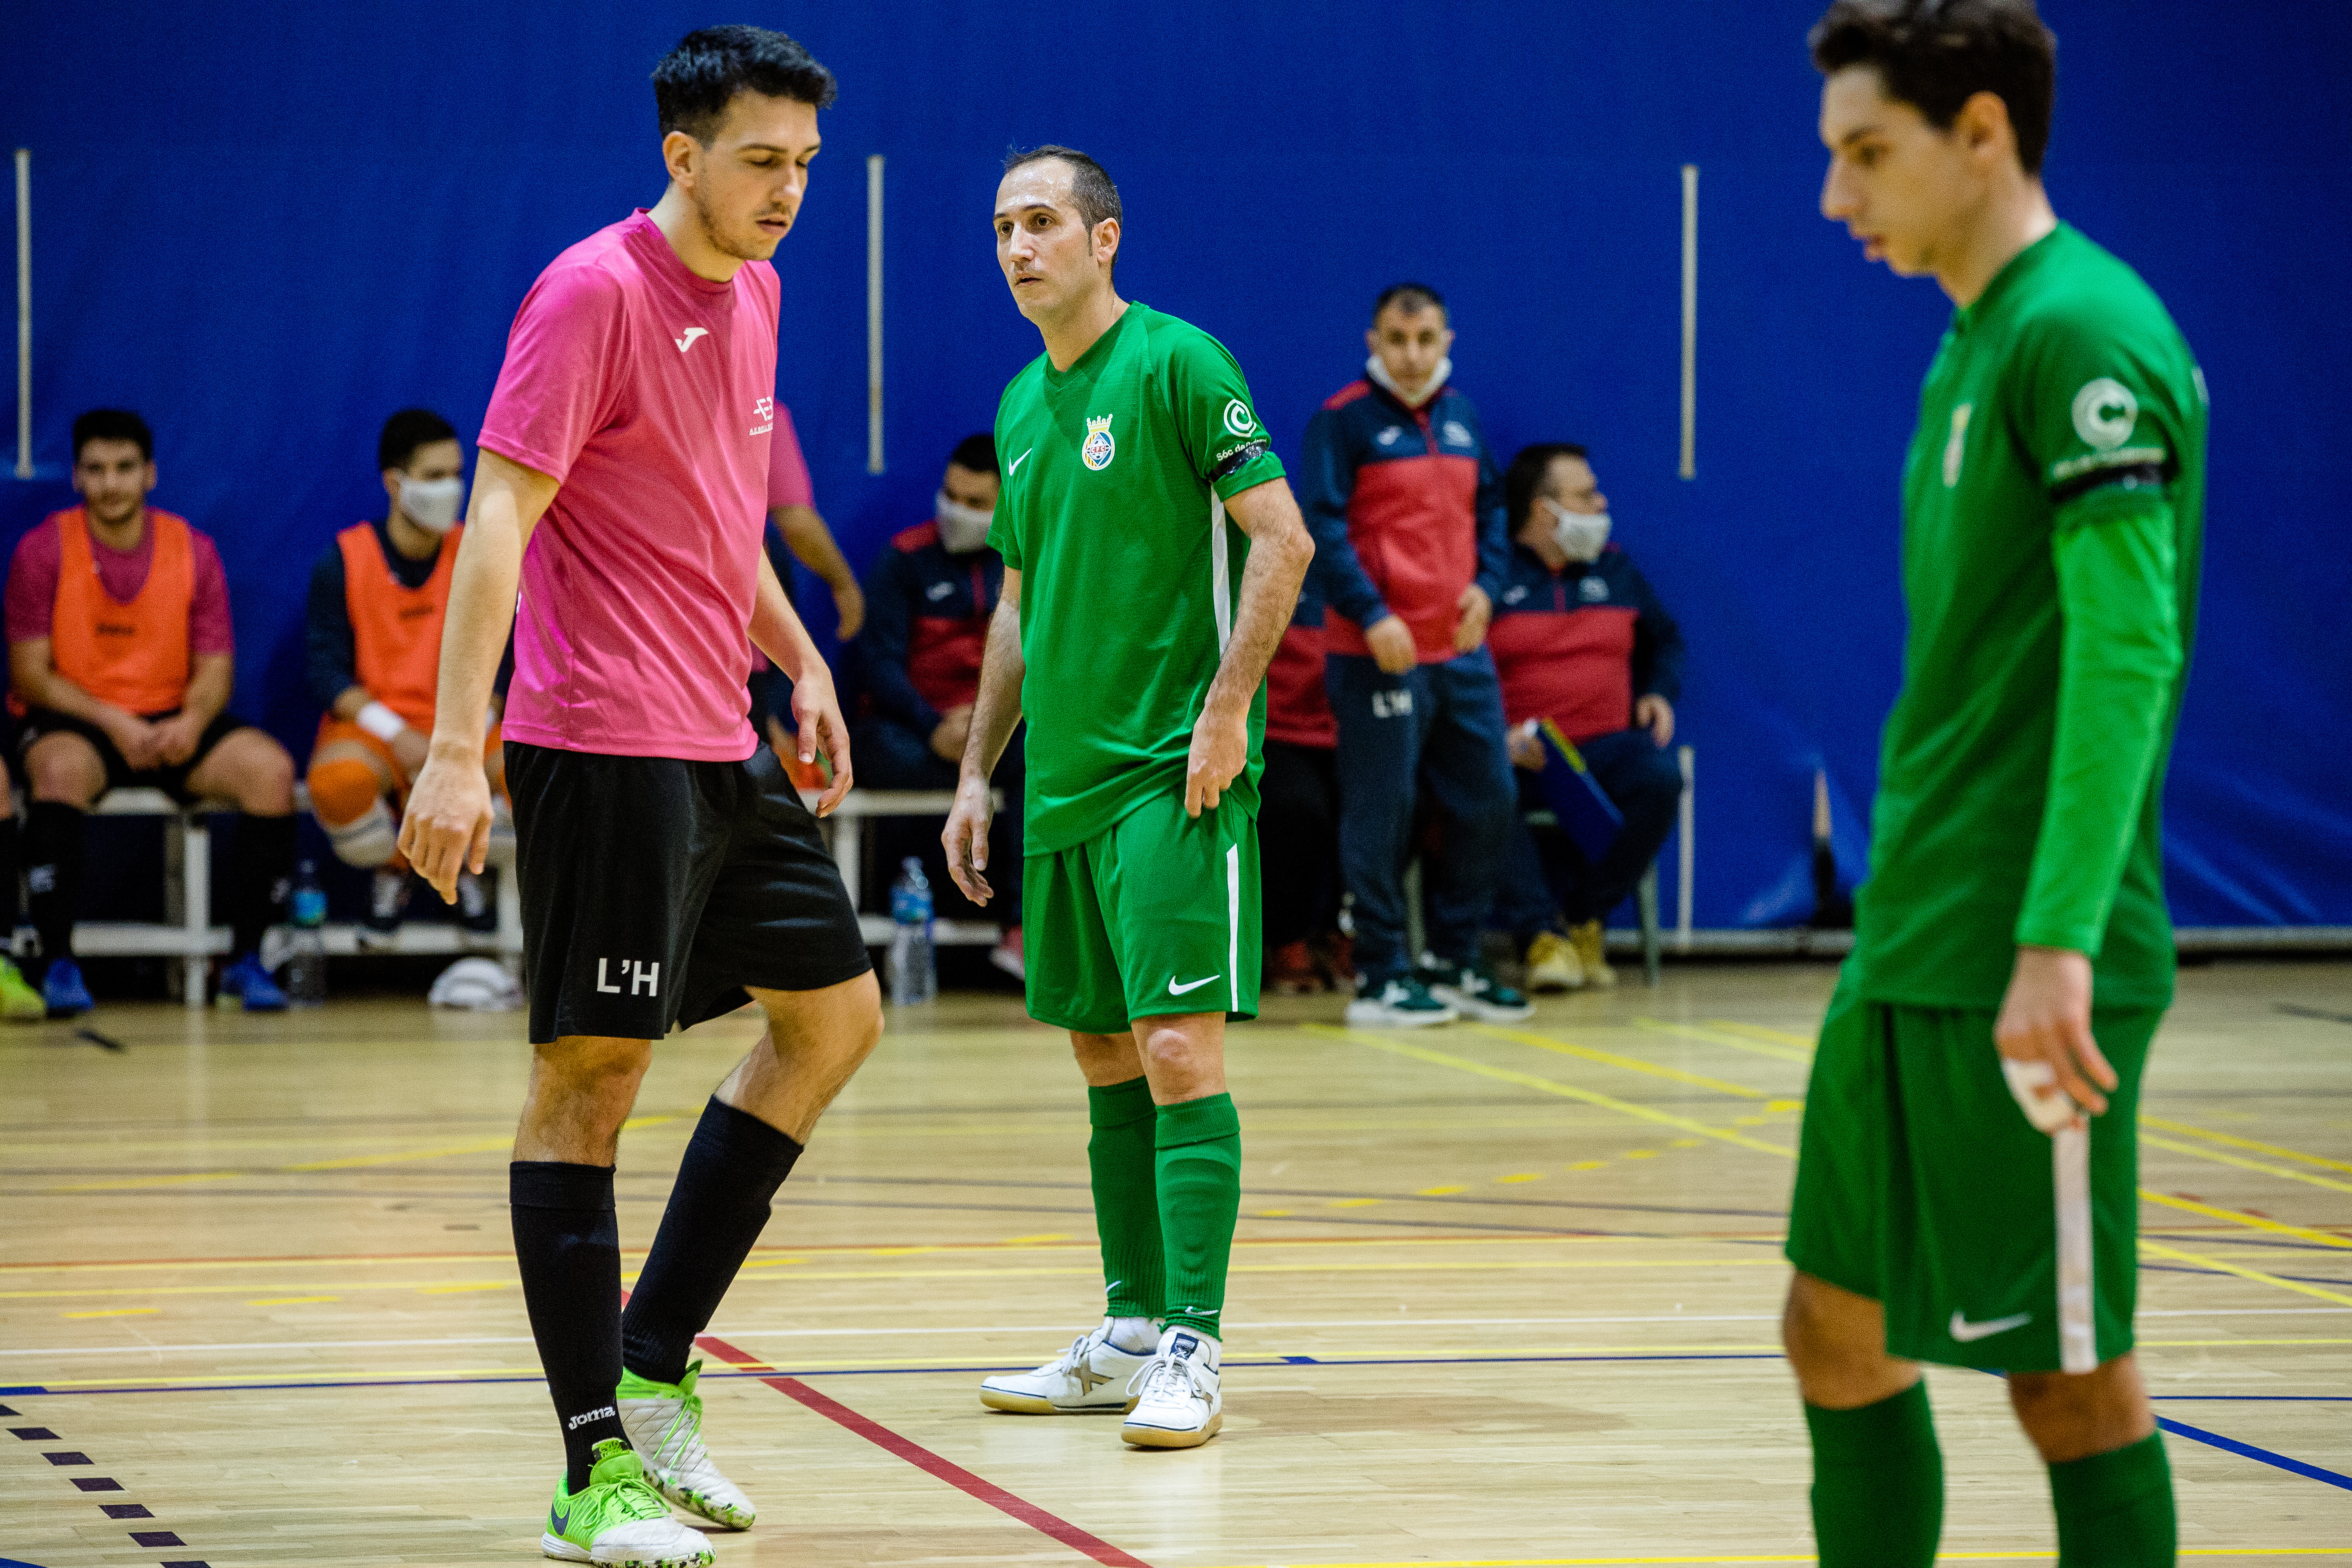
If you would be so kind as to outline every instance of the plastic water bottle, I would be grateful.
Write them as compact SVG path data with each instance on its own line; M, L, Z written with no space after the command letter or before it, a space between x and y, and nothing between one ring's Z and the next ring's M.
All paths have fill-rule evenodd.
M902 875L891 889L891 911L894 926L887 959L891 1002L898 1005L930 1003L936 999L937 984L934 954L933 895L919 859L910 856L902 862Z
M327 897L318 879L314 862L302 860L289 898L291 928L283 971L283 988L291 1006L322 1005L326 995L326 957L321 929L326 919Z

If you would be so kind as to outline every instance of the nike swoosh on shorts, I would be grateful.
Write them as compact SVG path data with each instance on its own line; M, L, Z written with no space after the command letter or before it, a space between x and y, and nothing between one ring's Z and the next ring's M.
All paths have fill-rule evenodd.
M1182 995L1222 977L1221 973L1180 985L1172 975L1169 983L1169 992L1171 995Z
M2025 1325L2032 1321L2032 1313L2021 1313L1981 1322L1970 1322L1956 1309L1948 1326L1948 1336L1957 1342L1967 1343L1994 1336Z

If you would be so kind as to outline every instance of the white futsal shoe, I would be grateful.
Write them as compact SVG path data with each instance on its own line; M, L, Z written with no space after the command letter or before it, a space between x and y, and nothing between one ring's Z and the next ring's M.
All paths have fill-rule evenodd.
M1216 1339L1191 1328L1172 1327L1165 1331L1157 1353L1136 1375L1130 1390L1136 1399L1119 1433L1127 1444L1150 1447L1192 1447L1206 1443L1223 1425L1220 1379L1221 1344Z
M747 1530L756 1521L756 1509L743 1492L715 1468L700 1437L703 1403L695 1387L702 1363L698 1359L688 1366L678 1384L658 1384L625 1369L614 1400L632 1447L643 1459L646 1480L668 1501L727 1530Z
M1111 1341L1115 1321L1107 1318L1102 1324L1080 1336L1056 1358L1029 1373L990 1376L981 1385L981 1402L991 1408L1021 1414L1087 1414L1128 1411L1133 1405L1129 1384L1155 1359L1154 1352L1126 1350Z

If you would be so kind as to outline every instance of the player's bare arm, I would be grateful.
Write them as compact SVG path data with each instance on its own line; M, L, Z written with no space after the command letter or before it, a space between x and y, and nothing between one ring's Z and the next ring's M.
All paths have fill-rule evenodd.
M192 758L206 727L227 705L234 685L234 656L226 653L198 653L192 658L192 674L178 712L152 725L152 735L157 756L166 765L177 766Z
M1228 514L1253 542L1243 577L1234 626L1193 731L1186 774L1186 808L1189 817L1217 807L1223 793L1249 763L1248 720L1251 705L1295 607L1315 547L1286 481L1277 478L1238 493L1226 502Z
M991 619L976 700L971 711L955 800L941 836L950 877L970 900L983 906L993 894L984 876L992 812L990 777L1021 717L1021 689L1026 668L1020 640L1021 572L1006 565L998 605Z
M480 871L486 864L492 800L481 763L486 721L500 658L513 621L523 552L532 530L557 493L559 481L484 448L479 452L467 518L453 574L438 669L435 730L425 769L417 778L403 823L399 847L417 871L448 902L455 902L459 870Z
M797 725L797 753L803 763L813 763L820 744L825 751L834 776L817 804L816 814L822 817L838 805L854 783L849 742L831 673L794 611L763 550L758 561L759 580L749 636L793 684L793 710Z

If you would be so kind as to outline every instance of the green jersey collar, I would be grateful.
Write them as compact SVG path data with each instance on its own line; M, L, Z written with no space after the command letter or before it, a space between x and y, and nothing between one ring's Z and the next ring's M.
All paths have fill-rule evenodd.
M1118 318L1066 371L1056 371L1049 354L1043 357L1044 374L1047 385L1057 386L1070 379L1099 369L1129 323L1149 311L1139 301L1129 300Z
M2071 247L2076 237L2071 226L2062 221L2048 234L2028 245L2002 267L1971 305L1954 309L1953 331L1964 333L1995 307L2007 294L2022 286L2024 280L2042 269L2059 250Z

